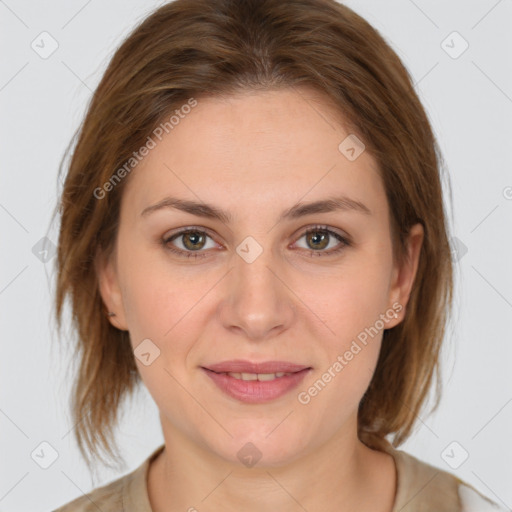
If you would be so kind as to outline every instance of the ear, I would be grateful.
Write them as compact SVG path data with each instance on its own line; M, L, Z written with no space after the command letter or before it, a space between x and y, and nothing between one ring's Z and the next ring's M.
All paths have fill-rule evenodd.
M115 262L115 250L107 257L99 247L95 257L95 266L99 287L100 294L107 311L115 313L115 316L109 316L108 319L113 326L121 330L127 330L126 317L122 298L122 294L119 285L117 272Z
M400 323L406 315L406 308L415 279L419 262L419 258L424 237L424 230L422 224L418 223L410 228L406 244L406 254L401 266L396 261L394 264L389 293L389 302L388 307L396 312L397 316L396 318L387 323L387 329L391 328ZM402 309L398 309L397 304L401 305Z

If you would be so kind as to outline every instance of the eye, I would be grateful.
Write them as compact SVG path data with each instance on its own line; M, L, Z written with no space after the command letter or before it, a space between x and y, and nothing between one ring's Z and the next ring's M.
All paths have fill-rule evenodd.
M217 247L212 238L207 232L202 229L193 227L189 227L161 240L161 243L165 248L181 257L196 258L207 256L207 251L202 249L211 249ZM345 236L325 226L315 226L305 231L299 239L305 238L307 246L302 248L309 252L310 256L326 256L337 254L351 244L350 240ZM208 239L212 240L208 247ZM330 247L331 245L331 250L323 250Z
M312 256L326 256L338 253L346 247L351 245L348 238L330 229L326 226L316 226L309 229L298 239L306 238L306 245L305 249L309 250ZM331 250L323 250L330 246L331 246Z
M192 257L196 258L205 256L203 249L216 248L214 243L209 248L207 245L207 239L213 240L205 231L191 227L180 231L162 240L163 245L172 252L185 257ZM176 243L178 247L172 244Z

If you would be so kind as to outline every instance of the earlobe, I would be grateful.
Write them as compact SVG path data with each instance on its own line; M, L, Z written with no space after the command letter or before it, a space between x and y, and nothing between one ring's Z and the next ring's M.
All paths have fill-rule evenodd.
M407 252L400 267L396 262L393 271L393 278L389 296L390 302L389 307L394 309L398 313L398 317L394 324L388 327L393 327L402 321L406 313L406 308L417 273L424 236L424 230L422 224L418 223L410 227L407 243ZM398 304L401 306L400 310L392 306Z
M105 308L105 314L111 324L115 327L121 330L127 330L121 291L118 283L118 279L112 255L107 256L98 248L95 259L95 266L99 289Z

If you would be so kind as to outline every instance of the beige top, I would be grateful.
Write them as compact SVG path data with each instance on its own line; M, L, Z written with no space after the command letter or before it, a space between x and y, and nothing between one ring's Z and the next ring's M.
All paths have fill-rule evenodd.
M452 474L430 465L401 450L390 447L385 450L394 457L397 474L397 489L392 512L512 512L506 508L502 508L481 494L475 489ZM152 512L147 489L147 476L150 463L166 446L162 444L137 468L131 472L68 503L53 512L119 512Z

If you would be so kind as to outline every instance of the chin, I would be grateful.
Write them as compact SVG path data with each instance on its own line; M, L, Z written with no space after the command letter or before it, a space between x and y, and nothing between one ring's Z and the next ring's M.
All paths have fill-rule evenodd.
M235 435L232 431L233 438L226 439L225 443L219 445L218 438L209 443L211 450L229 463L249 468L272 468L285 466L300 456L304 449L304 440L302 435L293 436L284 429L278 435L277 430L268 435L272 430L267 428L259 430L251 429L252 434L247 434L249 428Z

